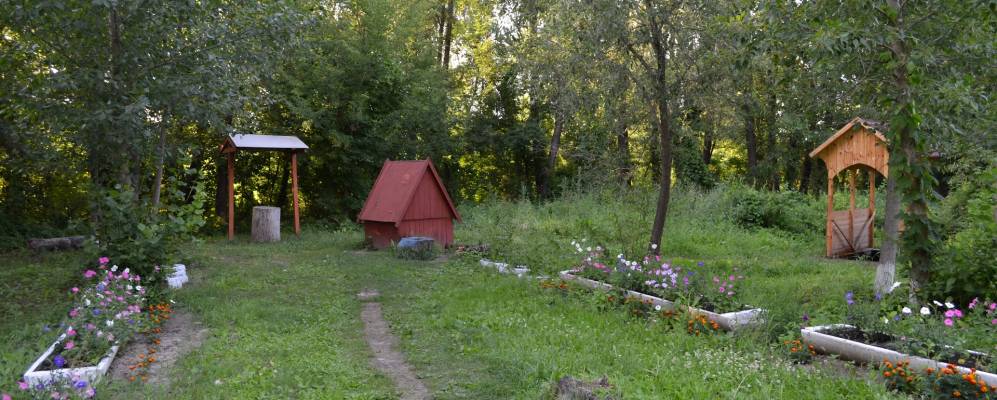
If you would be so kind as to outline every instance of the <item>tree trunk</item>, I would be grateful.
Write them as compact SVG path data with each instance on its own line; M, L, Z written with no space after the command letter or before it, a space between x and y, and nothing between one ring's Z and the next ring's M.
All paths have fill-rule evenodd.
M911 281L911 297L916 303L918 292L931 278L931 230L925 193L931 189L923 186L926 182L930 185L931 177L929 167L925 165L918 152L918 140L914 135L917 128L917 119L914 114L913 98L909 84L909 72L907 67L910 54L904 31L905 26L903 5L897 0L887 0L888 5L895 11L895 16L887 21L897 32L897 38L889 45L892 58L896 111L895 117L891 122L891 128L895 129L893 140L897 144L891 147L889 174L896 179L906 181L899 187L902 191L900 197L911 199L904 216L905 228L904 246L911 263L910 275Z
M808 155L804 155L801 167L799 189L801 193L805 194L809 193L810 180L810 176L812 173L812 159Z
M747 156L747 167L748 180L750 184L757 187L758 178L757 163L758 165L757 148L757 139L755 129L755 123L754 118L750 113L749 107L745 107L745 132L744 130Z
M874 287L875 293L881 295L888 293L894 282L895 278L896 262L898 251L898 237L899 213L901 204L900 195L896 189L896 181L892 174L886 179L886 193L884 223L884 233L885 238L881 248L880 257L876 272Z
M225 159L226 155L222 155L216 159L216 177L215 212L217 216L223 218L227 216L228 208L228 192L227 171L225 163Z
M712 130L708 130L704 135L703 141L702 154L702 158L704 165L709 166L712 160L712 156L714 149L715 145L714 138Z
M550 196L550 183L556 163L560 142L561 135L563 130L564 121L563 112L557 111L555 115L554 127L550 145L550 150L547 162L543 172L543 176L541 190L541 197L547 200Z
M655 80L655 100L657 107L657 123L659 135L660 163L661 174L659 195L651 235L650 253L656 255L660 254L663 231L665 225L670 195L672 155L672 141L670 127L670 116L668 102L670 94L666 77L668 58L668 42L663 38L660 26L655 14L650 0L644 0L649 14L650 42L655 57L656 67L653 73Z
M661 171L660 162L660 145L658 119L658 111L653 101L649 102L650 108L649 112L651 121L650 126L647 145L649 154L651 155L649 162L649 170L651 174L652 181L660 181L660 175Z
M153 214L156 214L159 208L162 182L164 171L164 167L166 148L166 134L167 130L165 126L165 121L160 121L160 131L158 147L158 153L155 167L156 173L153 184L152 191L152 203L151 208Z
M626 120L622 115L617 115L617 127L616 125L619 163L619 178L620 184L630 188L632 182L631 169L632 171L629 147L629 134Z
M251 237L254 242L276 242L280 241L280 208L276 207L260 206L253 207Z
M454 11L454 0L448 0L445 12L445 16L444 44L442 58L442 67L445 69L449 69L451 52L452 34L452 27L454 19L453 13Z
M776 134L773 124L769 121L768 133L766 143L766 166L769 173L768 181L769 190L774 191L778 191L780 186L779 179L780 181L779 173L777 151L776 147L777 143Z

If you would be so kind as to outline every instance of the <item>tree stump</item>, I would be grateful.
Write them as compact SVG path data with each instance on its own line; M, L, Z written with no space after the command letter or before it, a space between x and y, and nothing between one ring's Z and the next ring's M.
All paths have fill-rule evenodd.
M276 207L262 206L253 207L251 237L254 242L275 242L280 241L280 208Z

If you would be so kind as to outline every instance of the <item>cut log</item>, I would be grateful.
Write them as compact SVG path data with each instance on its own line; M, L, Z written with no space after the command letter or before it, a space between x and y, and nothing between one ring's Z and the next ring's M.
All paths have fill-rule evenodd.
M280 208L276 207L262 206L253 207L251 236L253 241L258 242L275 242L280 241Z
M42 250L54 250L77 249L82 247L85 240L85 236L72 236L70 237L47 238L39 239L28 239L27 244L29 249L37 251Z

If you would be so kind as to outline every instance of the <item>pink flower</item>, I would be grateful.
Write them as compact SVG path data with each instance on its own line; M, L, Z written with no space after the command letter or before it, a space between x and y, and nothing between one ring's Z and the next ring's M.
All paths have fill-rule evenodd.
M979 300L978 298L974 298L968 306L969 309L973 309L978 304Z
M110 262L108 257L100 257L99 260L99 264L104 265Z
M64 349L66 350L70 350L74 348L75 347L75 343L73 341L69 341L64 345Z
M73 308L69 313L69 316L72 317L76 317L78 314L78 309Z
M3 393L2 396L2 400L12 400L12 398L9 394L5 393Z
M951 318L947 318L944 320L944 324L947 326L953 326L954 323L952 319Z
M997 309L997 303L990 303L989 310L991 311L995 311L993 310Z
M993 319L991 322L992 325L997 325L997 319Z
M729 277L729 281L733 281L735 280L735 276L734 275L730 275Z
M85 278L92 278L98 274L95 271L91 270L87 269L84 274Z
M74 293L74 294L79 292L79 288L77 287L73 287L72 289L71 287L71 292Z
M26 390L29 388L29 384L27 382L23 381L19 381L18 384L20 390Z
M69 328L66 333L67 336L71 337L76 335L77 333L73 328Z
M87 323L85 327L86 329L91 331L95 329L96 327L95 325L91 323Z
M721 292L721 293L725 292L725 288L724 286L720 286L719 288L719 292Z
M963 316L962 310L956 309L952 311L954 311L954 315L958 318L962 318Z

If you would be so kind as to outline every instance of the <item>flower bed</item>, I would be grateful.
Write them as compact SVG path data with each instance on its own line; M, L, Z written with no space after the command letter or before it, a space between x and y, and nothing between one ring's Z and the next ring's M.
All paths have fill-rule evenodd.
M827 354L835 354L845 359L858 362L875 364L884 361L896 364L905 363L915 371L928 370L940 370L952 367L956 371L966 374L974 373L980 379L992 386L997 386L997 374L986 372L944 361L938 361L927 358L906 354L876 345L893 339L885 334L874 335L865 333L852 325L840 324L802 328L801 333L804 342L812 345L820 352ZM980 357L988 357L978 352L971 352ZM852 337L858 340L853 340L845 337Z
M763 310L745 305L739 302L737 295L745 278L736 267L728 268L721 273L714 269L711 274L702 262L695 263L696 267L681 267L680 263L662 262L660 256L647 256L640 262L626 260L622 253L611 261L605 259L604 250L601 246L585 247L579 242L571 242L582 258L580 265L572 269L559 273L562 279L574 281L593 289L606 291L622 290L627 298L633 298L656 306L667 311L681 309L712 320L725 330L731 331L761 321Z
M120 271L118 266L108 266L109 259L101 257L97 269L87 269L83 274L85 279L93 281L90 287L75 287L70 290L75 299L65 321L60 326L65 329L58 338L26 371L20 386L27 389L52 392L55 399L59 393L66 394L66 390L74 391L83 397L93 397L92 384L98 381L108 370L120 346L143 327L145 316L142 311L146 290L141 284L141 277L131 273L128 267Z
M112 345L108 352L96 365L71 368L51 368L63 362L56 363L52 355L58 347L64 349L65 333L47 349L29 368L23 375L24 382L30 387L40 389L55 382L71 380L78 382L88 382L92 384L97 383L110 367L119 349L119 345Z
M764 310L756 308L724 313L719 313L685 305L684 309L695 315L701 315L712 321L716 322L723 330L732 331L744 326L760 322ZM609 284L573 275L571 270L560 272L561 279L575 282L592 289L606 291L618 290L618 288ZM677 303L654 296L630 290L625 290L627 297L650 303L655 306L660 306L662 310L675 310L679 307Z
M996 359L984 352L997 349L997 304L990 300L973 299L963 308L950 301L934 301L911 305L909 295L897 282L886 295L869 295L865 298L859 293L849 291L844 296L846 324L828 324L800 329L802 340L821 353L834 354L848 360L878 365L888 386L893 390L934 398L964 397L969 398L988 398L997 388Z

